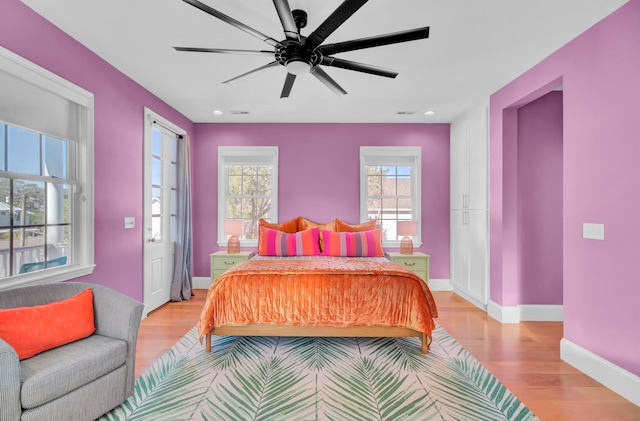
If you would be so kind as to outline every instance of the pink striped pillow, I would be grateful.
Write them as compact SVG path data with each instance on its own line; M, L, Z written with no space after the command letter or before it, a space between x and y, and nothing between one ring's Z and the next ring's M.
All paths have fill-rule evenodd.
M319 228L314 228L290 234L280 231L262 227L260 230L259 249L259 255L266 256L307 256L320 255L319 240Z
M356 232L334 232L323 230L322 234L324 239L324 250L322 254L330 256L359 257L380 257L384 256L381 241L381 233L379 229Z

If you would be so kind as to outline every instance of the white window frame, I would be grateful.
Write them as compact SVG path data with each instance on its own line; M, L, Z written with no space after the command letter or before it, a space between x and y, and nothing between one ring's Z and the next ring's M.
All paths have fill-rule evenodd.
M91 274L95 268L94 261L94 95L80 87L0 46L0 71L27 82L39 88L77 105L79 109L77 121L70 121L69 124L77 124L78 137L75 157L69 157L69 165L75 167L76 180L73 187L74 205L71 215L73 241L69 255L69 264L53 268L8 277L0 280L0 290L21 286L61 282Z
M418 234L413 237L413 243L415 247L420 247L422 243L421 235L422 231L421 191L421 147L401 146L360 146L360 215L362 223L368 219L367 206L368 191L367 176L367 166L372 165L393 166L397 165L410 166L412 179L411 191L412 207L412 219L418 222ZM383 240L383 247L388 248L400 248L400 240Z
M227 202L227 197L225 185L226 175L225 167L229 162L240 161L247 164L256 163L264 164L269 163L272 167L271 204L271 212L272 218L271 223L277 223L278 207L278 159L279 151L277 146L219 146L218 151L218 208L217 245L220 247L227 247L228 240L224 233L224 222L226 218ZM251 240L241 240L241 247L258 247L257 239Z

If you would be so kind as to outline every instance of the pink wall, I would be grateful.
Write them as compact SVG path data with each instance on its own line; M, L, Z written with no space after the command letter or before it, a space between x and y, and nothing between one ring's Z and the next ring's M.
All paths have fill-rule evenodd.
M352 223L359 222L359 146L422 146L422 194L423 244L419 250L431 255L431 278L449 278L449 124L197 124L196 129L196 142L192 145L194 157L193 168L194 226L199 227L194 233L194 276L209 276L209 253L217 251L217 166L218 146L243 145L279 147L279 222L301 215L321 223L338 217Z
M194 125L190 121L70 37L49 23L18 0L3 0L0 15L0 45L95 94L95 259L96 267L94 273L79 280L110 286L139 300L143 298L143 189L143 109L145 105L192 134ZM125 216L134 216L136 220L136 229L123 230L123 220Z
M640 362L636 352L640 345L640 330L637 326L639 288L637 262L640 245L640 220L637 215L640 204L640 164L640 127L637 123L640 92L640 49L636 46L640 35L640 0L631 1L509 84L491 96L491 300L504 306L519 305L520 289L517 260L517 226L512 223L517 211L517 191L512 184L517 151L512 119L514 108L541 96L559 84L564 85L563 198L564 334L566 339L639 376ZM605 241L582 239L582 225L586 222L605 224Z
M562 304L563 286L562 189L562 124L562 92L554 91L518 109L518 142L517 146L518 160L518 215L520 282L520 304Z

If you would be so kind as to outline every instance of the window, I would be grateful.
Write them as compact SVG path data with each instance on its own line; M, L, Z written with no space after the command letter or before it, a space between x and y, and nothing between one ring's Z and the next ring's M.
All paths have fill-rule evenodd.
M151 135L150 166L151 170L150 181L151 202L149 218L151 222L151 238L156 242L163 242L164 224L169 223L170 241L176 241L177 195L177 145L178 140L175 134L159 125L153 125L151 129ZM163 201L168 201L168 208L163 210ZM170 175L163 177L166 172Z
M361 207L361 221L373 219L377 220L383 236L383 247L399 247L401 237L397 235L397 222L404 220L414 220L418 222L418 233L411 238L418 248L421 244L421 147L360 147Z
M239 237L243 246L257 246L258 230L258 220L262 218L272 222L277 222L278 147L219 147L218 186L219 205L218 214L218 245L222 247L227 245L227 236L224 231L225 219L243 220L243 232Z
M93 95L45 70L0 47L0 173L0 289L28 284L67 280L92 273L93 267Z

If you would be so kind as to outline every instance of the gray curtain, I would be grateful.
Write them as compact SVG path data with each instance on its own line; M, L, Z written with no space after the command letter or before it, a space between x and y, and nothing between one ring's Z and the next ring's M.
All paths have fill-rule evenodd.
M190 169L190 148L188 136L179 136L177 144L178 145L177 156L177 203L176 226L176 239L174 247L175 256L174 259L174 273L171 291L171 300L176 301L189 300L193 294L192 287L192 227Z

